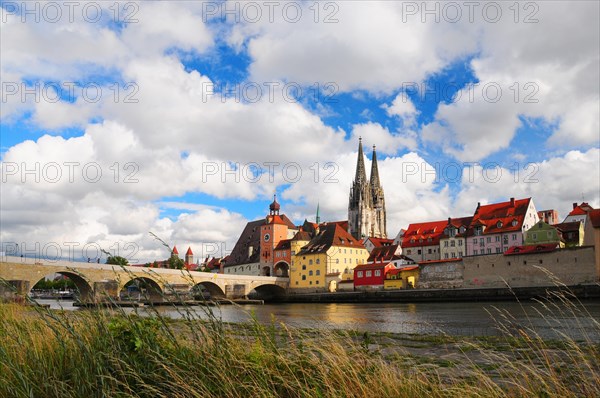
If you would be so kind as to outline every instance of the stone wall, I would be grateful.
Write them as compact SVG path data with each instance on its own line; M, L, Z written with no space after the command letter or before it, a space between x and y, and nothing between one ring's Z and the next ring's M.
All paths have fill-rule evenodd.
M463 262L454 260L449 262L440 262L425 264L420 264L420 276L416 287L424 289L449 289L462 287L463 283Z
M501 254L467 257L463 259L464 267L463 275L464 283L463 287L503 287L507 285L511 287L529 287L554 285L553 277L567 285L587 284L598 282L598 276L596 272L594 247L578 247L580 248L565 249L549 253L537 253L505 256Z

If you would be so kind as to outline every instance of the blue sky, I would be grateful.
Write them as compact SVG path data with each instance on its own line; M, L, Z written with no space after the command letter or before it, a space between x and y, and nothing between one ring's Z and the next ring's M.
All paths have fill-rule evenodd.
M153 257L159 248L145 235L150 230L160 231L167 240L199 245L206 240L233 242L245 222L262 216L276 191L284 211L297 222L313 217L318 202L324 219L344 219L356 158L357 137L363 137L368 158L373 144L377 145L382 180L386 195L390 236L411 222L468 215L476 202L533 196L538 208L556 208L565 216L571 202L583 199L598 207L600 203L598 35L597 3L540 2L538 23L515 22L507 8L504 19L492 24L480 15L475 21L437 22L405 14L400 2L345 2L314 17L311 1L292 2L303 11L301 20L292 23L276 11L274 21L268 21L265 7L260 20L249 20L242 2L236 24L219 12L225 8L236 10L234 2L162 2L121 4L120 19L105 5L100 20L92 23L76 10L73 22L64 14L57 22L22 16L11 2L2 1L2 106L0 143L3 166L2 242L27 239L92 242L134 241L144 256ZM65 161L83 165L94 163L103 170L103 179L91 185L88 180L72 182L24 179L20 169L34 168L40 175L48 164L57 163L65 175ZM243 166L277 161L274 181L248 182L202 175L205 166L237 162ZM401 175L407 164L437 168L438 182L420 168L416 175ZM300 166L303 179L291 182L281 175L287 164ZM121 182L128 163L136 164L139 179L134 185ZM442 167L459 165L463 179L439 178ZM232 89L259 87L262 95L234 97ZM337 183L323 180L326 162L335 163ZM501 171L501 178L488 178L474 163ZM21 90L39 87L37 102ZM324 23L325 12L334 10L336 23ZM314 164L321 168L318 184L311 180ZM473 180L465 177L469 167L475 167ZM98 98L91 100L94 88L102 90ZM114 164L122 169L114 179ZM57 220L72 232L65 234Z

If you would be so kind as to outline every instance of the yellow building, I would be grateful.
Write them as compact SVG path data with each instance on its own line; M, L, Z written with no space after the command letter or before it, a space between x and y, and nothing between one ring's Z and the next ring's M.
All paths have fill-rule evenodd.
M368 252L362 244L354 238L343 228L337 223L329 223L322 226L316 235L292 257L292 268L290 274L290 289L304 289L314 291L325 291L329 289L329 284L338 282L352 274L355 266L365 263L369 256ZM339 275L335 278L330 277L335 273Z

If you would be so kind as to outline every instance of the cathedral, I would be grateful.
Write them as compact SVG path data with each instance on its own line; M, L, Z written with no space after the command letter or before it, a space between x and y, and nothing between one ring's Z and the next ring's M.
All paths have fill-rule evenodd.
M350 191L348 211L348 228L351 235L357 239L361 240L366 237L387 238L386 227L386 215L384 194L383 189L380 183L375 146L373 146L373 151L370 180L367 180L363 154L362 139L359 138L358 158L355 177Z

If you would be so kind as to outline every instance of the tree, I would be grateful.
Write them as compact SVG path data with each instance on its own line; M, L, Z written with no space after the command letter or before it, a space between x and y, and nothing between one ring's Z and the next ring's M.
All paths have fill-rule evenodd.
M168 261L169 267L169 268L174 269L183 269L185 264L183 260L179 258L176 254L172 254Z
M126 258L119 256L109 256L107 259L106 264L119 265L123 266L127 266L128 265L128 261Z

